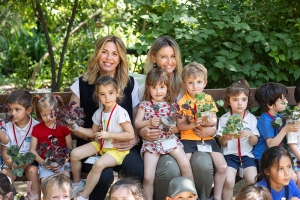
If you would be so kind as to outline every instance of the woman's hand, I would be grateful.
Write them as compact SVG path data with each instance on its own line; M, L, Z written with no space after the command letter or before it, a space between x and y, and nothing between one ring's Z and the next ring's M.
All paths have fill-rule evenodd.
M134 146L138 144L139 140L137 136L134 139L126 141L123 141L113 140L112 143L115 148L117 148L118 151L124 151L129 150L134 147Z
M156 141L159 137L160 136L162 131L161 130L156 128L145 127L139 130L141 131L139 132L141 137L145 140L152 141Z

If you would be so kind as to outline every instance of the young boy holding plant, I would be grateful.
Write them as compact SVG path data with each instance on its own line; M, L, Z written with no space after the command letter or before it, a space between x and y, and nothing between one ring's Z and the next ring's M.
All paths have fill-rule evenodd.
M207 69L203 65L193 62L184 67L182 74L183 85L187 91L185 95L177 102L180 107L180 111L184 114L184 118L179 120L177 126L181 133L181 140L184 146L184 149L189 159L190 159L193 152L197 151L201 151L208 152L211 156L216 169L214 180L215 187L214 192L214 199L221 199L222 191L225 179L226 172L227 166L226 162L220 148L214 139L213 136L206 133L200 135L195 133L193 129L202 126L215 126L217 121L216 113L218 110L211 96L207 94L205 94L204 98L199 101L195 101L197 96L201 95L207 83ZM212 104L211 115L208 120L204 120L204 117L197 118L195 113L199 112L196 107L202 107L206 104Z
M288 92L285 86L280 83L268 82L258 87L255 93L255 99L258 103L260 107L264 112L259 118L257 122L257 127L260 133L260 137L258 139L258 143L254 146L253 150L254 158L259 172L260 170L260 163L261 157L264 151L269 148L275 146L282 145L283 138L285 137L288 132L298 132L298 125L288 123L283 127L281 117L278 113L285 110L288 102L286 98Z
M17 145L20 147L19 152L23 154L29 152L32 129L38 123L35 119L31 118L30 113L32 112L31 101L31 95L28 91L18 90L11 93L8 98L7 101L9 108L9 113L12 117L12 121L6 124L7 128L7 134L9 138L9 143L6 145L2 145L2 155L4 163L4 168L1 172L10 177L13 182L16 177L12 172L12 165L13 165L11 157L7 153L7 148L13 145ZM23 168L28 181L32 181L31 191L37 194L41 193L40 192L40 186L38 174L38 163L34 162L32 163L26 164Z

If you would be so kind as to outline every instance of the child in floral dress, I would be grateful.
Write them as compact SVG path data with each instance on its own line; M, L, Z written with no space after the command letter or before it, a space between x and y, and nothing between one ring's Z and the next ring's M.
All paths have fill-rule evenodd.
M174 108L173 99L173 94L170 85L169 75L163 68L154 68L147 74L146 81L146 86L144 96L137 113L135 120L135 125L137 129L147 126L151 126L156 129L160 129L162 131L158 140L154 141L148 141L144 140L141 153L144 158L144 177L143 188L146 194L147 199L153 199L153 194L154 190L153 187L156 167L160 154L169 154L175 158L180 168L182 175L193 180L193 177L190 163L185 154L182 143L180 141L175 135L178 131L177 126L170 126L170 117L174 116L174 112L172 108Z

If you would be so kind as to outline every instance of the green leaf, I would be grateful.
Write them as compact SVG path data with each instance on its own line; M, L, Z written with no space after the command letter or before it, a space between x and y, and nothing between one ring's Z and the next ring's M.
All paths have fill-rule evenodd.
M12 172L15 176L22 177L24 172L24 170L20 167L16 167L18 168L14 168L13 167Z
M242 51L242 49L240 45L234 44L233 47L234 50L237 51Z
M232 48L233 44L234 43L228 42L224 42L223 44L228 48Z
M295 72L293 74L296 81L300 76L300 70L295 70Z
M227 56L229 55L229 51L225 50L222 50L218 52L219 54Z
M213 73L212 75L212 79L215 81L217 81L219 78L219 74L217 73ZM300 71L300 70L299 69L299 71Z
M221 62L224 63L226 62L226 58L223 56L217 56L216 59Z
M246 36L245 39L247 43L252 43L254 41L253 37L249 36Z
M241 19L239 16L234 16L234 22L238 23L242 20Z
M224 28L225 24L224 22L212 22L212 24L217 25L219 29L223 30L222 29Z
M269 78L274 79L274 73L271 71L267 71L267 74Z
M237 72L237 70L235 66L231 64L227 64L226 68L230 70L231 71Z
M235 52L233 52L228 55L228 59L233 59L239 55L239 53Z
M213 65L216 67L220 68L224 68L224 64L221 62L217 62Z
M279 57L280 60L285 61L286 59L284 54L280 54Z
M241 24L240 22L240 25L243 29L248 30L250 30L250 26L246 23L242 22Z

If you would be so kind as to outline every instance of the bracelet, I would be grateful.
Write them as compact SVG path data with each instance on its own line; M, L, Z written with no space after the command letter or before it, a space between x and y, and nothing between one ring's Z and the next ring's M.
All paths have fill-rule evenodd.
M77 123L73 123L71 126L71 130L74 131L78 130L79 128L78 124Z

